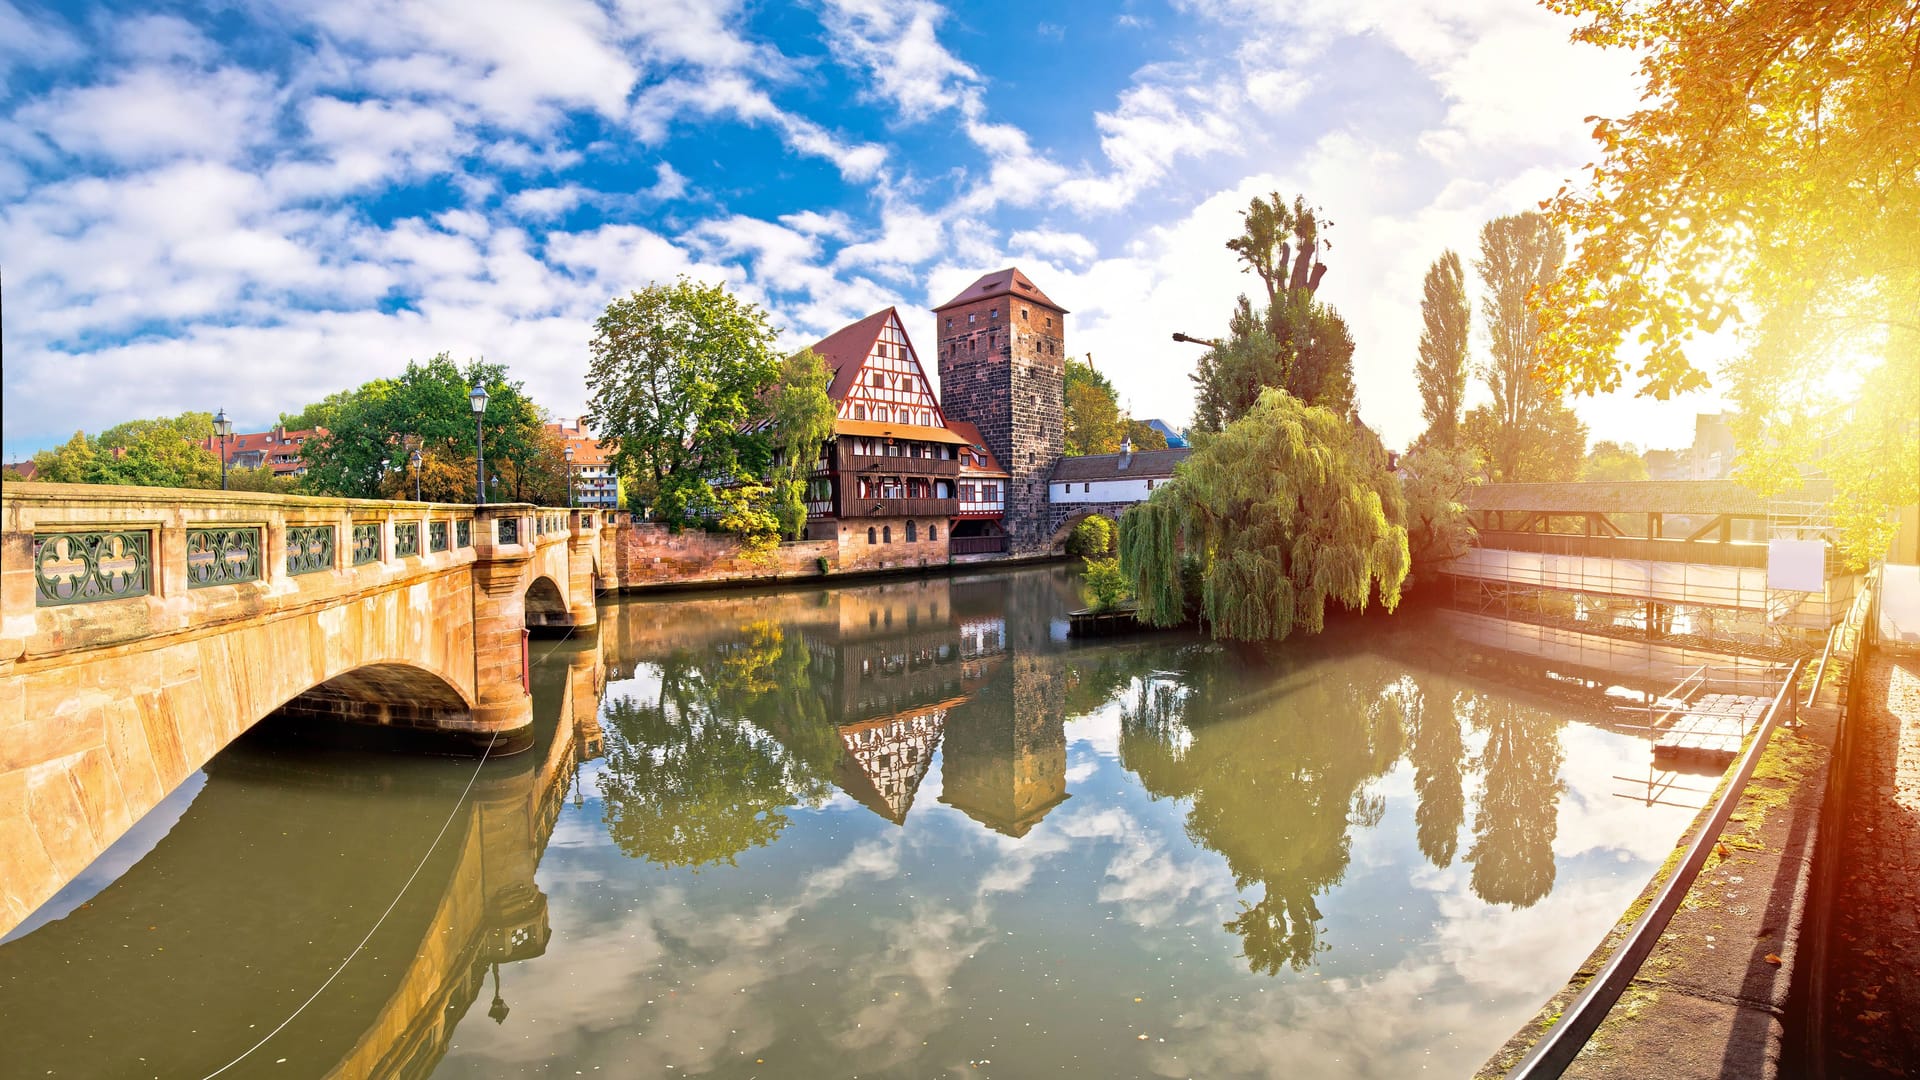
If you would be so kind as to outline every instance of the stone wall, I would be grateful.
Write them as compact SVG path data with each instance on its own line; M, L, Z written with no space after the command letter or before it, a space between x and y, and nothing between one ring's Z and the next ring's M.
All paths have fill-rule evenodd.
M946 416L975 424L1002 467L1009 471L1005 522L1014 555L1044 554L1047 548L1048 477L1064 450L1065 313L1025 298L1003 295L936 311L936 348L943 410Z
M839 522L832 536L781 544L770 561L746 560L737 538L690 529L676 535L661 525L646 523L622 524L603 533L603 544L611 547L611 555L603 549L602 566L611 565L614 572L602 581L607 587L631 590L762 580L771 581L822 577L820 559L827 559L827 573L853 573L942 566L948 564L948 523L943 519L914 518L915 541L906 541L908 518L862 519ZM928 526L938 529L938 539L928 540ZM874 543L868 543L868 530L873 529Z

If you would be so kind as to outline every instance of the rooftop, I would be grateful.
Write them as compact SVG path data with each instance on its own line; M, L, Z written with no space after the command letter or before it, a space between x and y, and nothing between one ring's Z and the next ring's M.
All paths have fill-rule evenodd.
M1010 294L1029 300L1063 314L1068 311L1047 297L1020 269L1011 267L985 274L946 303L933 310L938 311L964 304Z
M1462 498L1469 510L1517 511L1566 514L1599 513L1728 514L1757 517L1768 515L1768 500L1734 480L1651 480L1647 481L1484 484L1470 489ZM1781 493L1778 497L1787 502L1825 502L1832 497L1831 482L1810 479L1802 490Z
M1191 448L1170 448L1162 450L1134 451L1131 455L1111 454L1063 457L1056 464L1049 479L1053 482L1076 482L1106 480L1162 478L1171 477L1177 465L1191 455Z

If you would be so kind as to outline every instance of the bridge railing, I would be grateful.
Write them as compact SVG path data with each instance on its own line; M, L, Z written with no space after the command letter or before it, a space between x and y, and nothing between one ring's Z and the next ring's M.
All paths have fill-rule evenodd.
M0 662L103 646L255 615L468 565L477 560L537 549L591 528L598 512L509 504L483 506L103 485L13 483L0 490L0 514L4 521L4 564L0 571Z

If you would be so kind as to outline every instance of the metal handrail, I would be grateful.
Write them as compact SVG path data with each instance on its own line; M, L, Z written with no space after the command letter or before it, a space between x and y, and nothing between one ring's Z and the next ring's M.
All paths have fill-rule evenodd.
M1738 761L1726 789L1695 836L1685 856L1625 938L1558 1021L1506 1075L1507 1080L1547 1080L1559 1077L1584 1047L1651 952L1712 851L1784 712L1792 712L1796 703L1793 691L1805 660L1796 661L1775 696L1759 728Z
M1645 730L1655 731L1661 723L1692 706L1682 690L1689 684L1698 678L1701 688L1705 687L1705 673L1708 665L1703 664L1683 677L1671 690L1659 696L1659 700L1677 700L1679 705L1670 707L1656 719L1652 716L1654 705L1650 703L1647 709L1649 719Z
M1805 707L1811 708L1816 699L1827 671L1837 636L1847 621L1843 618L1841 622L1835 624L1830 631L1814 673L1813 682L1805 701Z

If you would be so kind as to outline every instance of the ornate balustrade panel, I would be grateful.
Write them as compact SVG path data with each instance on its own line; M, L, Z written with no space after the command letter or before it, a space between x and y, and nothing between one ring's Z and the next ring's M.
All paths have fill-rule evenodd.
M379 562L382 558L382 528L380 522L356 522L352 527L352 564L358 566Z
M262 529L255 527L191 528L186 531L186 562L189 588L197 588L235 584L260 580L262 568Z
M461 519L456 524L456 545L460 548L468 548L472 546L472 519Z
M420 523L416 521L398 522L394 524L394 553L396 558L417 557L420 553Z
M513 517L505 517L497 520L497 542L501 545L511 545L520 543L520 519Z
M334 569L337 531L334 525L307 525L303 526L289 526L286 531L286 567L288 575L295 576Z
M428 527L429 547L430 552L437 553L447 551L449 546L449 523L443 520L437 520L429 523Z
M36 534L32 540L37 605L42 607L120 599L147 595L152 591L151 534L146 531L93 531Z

